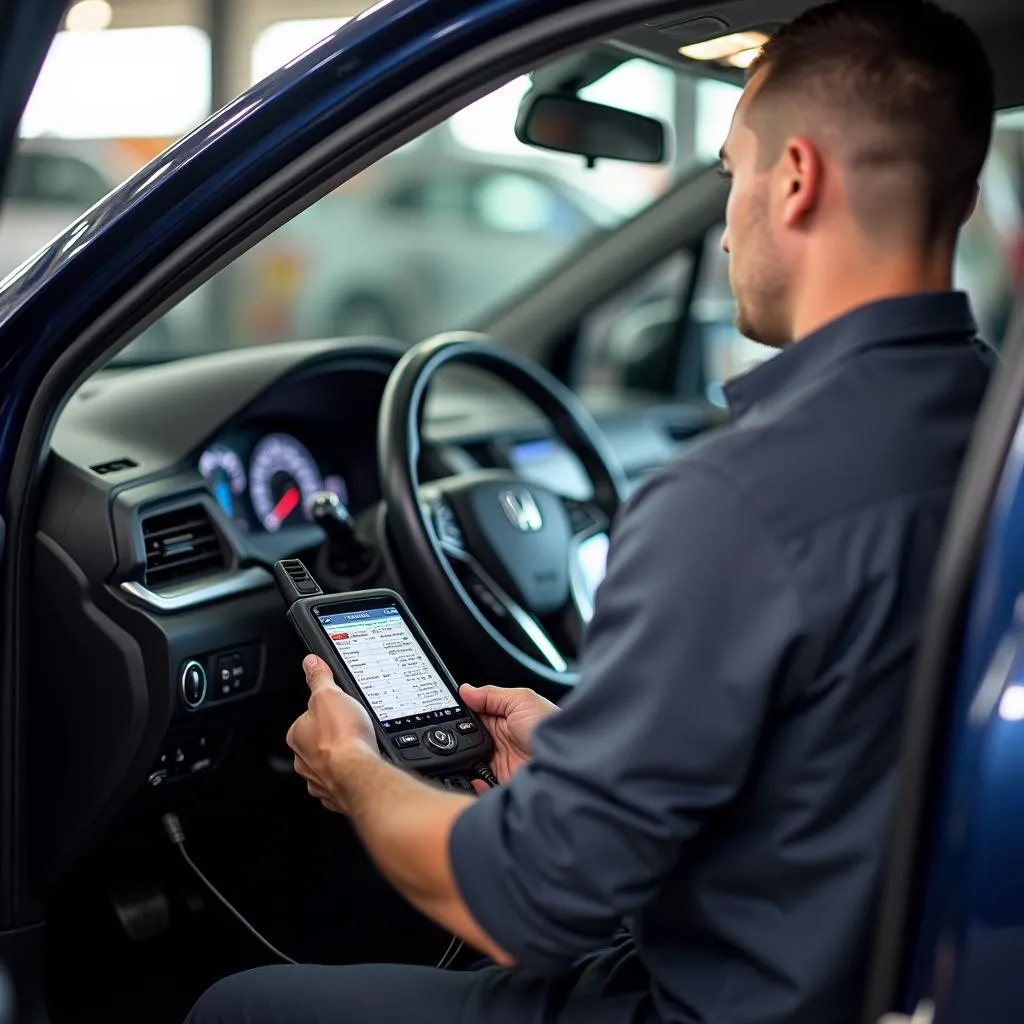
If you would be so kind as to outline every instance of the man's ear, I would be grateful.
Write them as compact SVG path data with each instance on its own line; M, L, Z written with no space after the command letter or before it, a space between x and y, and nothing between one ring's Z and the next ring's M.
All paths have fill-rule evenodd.
M822 160L816 148L803 137L791 137L784 145L779 167L783 223L789 227L797 227L807 219L819 203L823 176Z

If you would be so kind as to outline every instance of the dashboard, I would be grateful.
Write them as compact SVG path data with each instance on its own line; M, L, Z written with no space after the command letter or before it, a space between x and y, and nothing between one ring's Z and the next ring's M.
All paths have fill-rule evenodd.
M200 453L196 465L219 506L241 533L264 532L273 533L297 524L311 522L310 505L317 492L330 491L352 512L359 513L378 500L375 454L371 439L363 437L339 449L332 447L320 433L310 430L306 424L268 424L243 426L218 436Z
M108 371L89 379L70 399L54 427L40 508L25 617L28 642L38 651L49 648L58 621L62 658L76 671L27 681L28 714L47 720L48 746L63 752L59 763L48 759L33 767L29 784L37 795L32 864L40 887L54 883L116 816L145 801L160 801L166 786L229 794L264 769L270 752L303 702L294 678L301 650L285 618L270 570L278 558L316 559L325 535L310 519L309 499L322 488L336 493L360 523L379 514L377 418L386 381L405 347L383 343L333 341L261 346L134 370ZM586 497L590 486L578 461L524 402L456 374L435 384L426 404L420 479L428 480L483 468L504 468L572 497ZM608 396L587 402L633 485L674 456L681 444L707 424L689 408ZM584 572L593 584L601 576L607 543L589 547ZM72 784L53 775L74 766ZM436 636L442 646L459 638Z

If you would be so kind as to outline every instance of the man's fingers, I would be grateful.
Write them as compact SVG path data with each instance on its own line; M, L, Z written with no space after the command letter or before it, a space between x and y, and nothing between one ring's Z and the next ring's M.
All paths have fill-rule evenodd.
M460 695L468 707L476 713L504 717L508 710L522 699L522 691L517 689L509 689L491 685L476 687L469 684L463 684L460 688Z
M293 763L293 770L304 779L312 781L315 777L312 772L300 756L296 754Z
M293 722L286 735L286 742L289 748L293 751L297 749L296 745L298 740L298 734L303 725L304 721L308 716L308 712L304 712L300 717Z
M332 672L325 662L315 655L310 654L304 659L302 665L311 694L323 689L336 686Z

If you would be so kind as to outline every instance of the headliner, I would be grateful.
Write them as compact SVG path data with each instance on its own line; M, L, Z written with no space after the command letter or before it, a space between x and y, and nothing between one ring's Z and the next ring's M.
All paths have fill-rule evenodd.
M619 37L619 41L633 49L689 65L701 73L708 74L710 69L705 64L686 60L678 55L678 46L730 32L760 27L771 28L790 20L804 10L815 5L818 0L720 0L716 3L679 4L684 13L674 18L662 18L655 24L647 24ZM997 105L1002 108L1024 105L1024 63L1019 56L1024 44L1024 4L1019 0L942 0L942 5L957 12L974 28L986 46L995 71L997 91ZM713 22L702 31L694 24L695 32L682 39L680 33L687 30L677 28L666 34L666 27L692 21L698 18L718 18L725 26L719 27ZM720 72L716 69L713 73L717 77L742 83L742 72Z

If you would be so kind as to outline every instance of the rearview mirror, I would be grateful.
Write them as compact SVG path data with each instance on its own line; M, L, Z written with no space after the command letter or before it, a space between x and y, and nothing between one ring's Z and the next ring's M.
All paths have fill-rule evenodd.
M666 159L667 141L667 127L659 120L628 111L595 103L567 93L531 93L523 98L515 128L516 137L525 144L556 151L581 155L592 165L598 158L642 163L661 163Z

